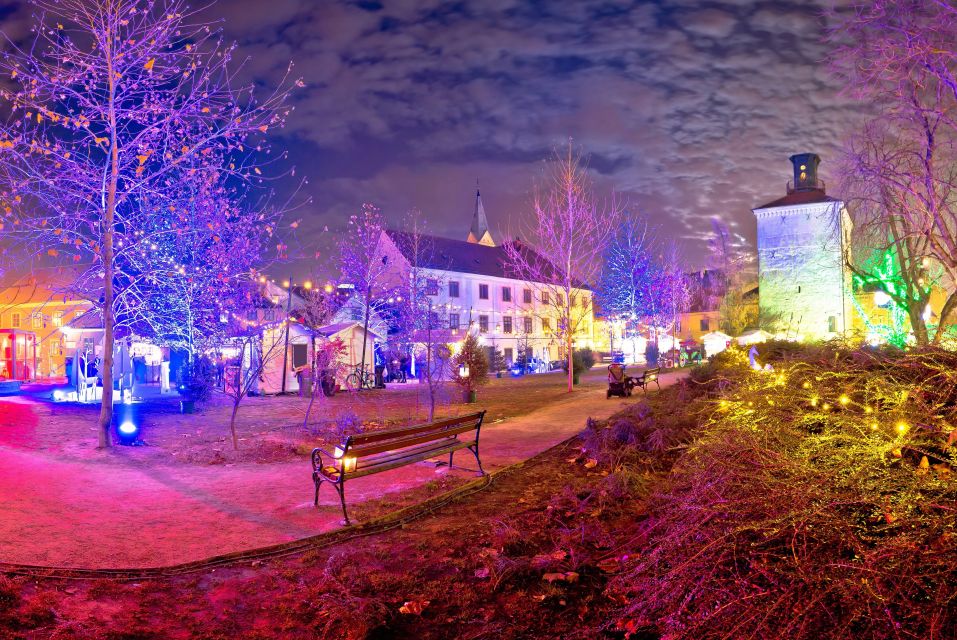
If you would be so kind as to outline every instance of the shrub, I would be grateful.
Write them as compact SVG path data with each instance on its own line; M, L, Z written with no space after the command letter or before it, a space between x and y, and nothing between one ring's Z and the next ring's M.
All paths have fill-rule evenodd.
M454 364L452 374L455 382L469 390L476 386L488 383L489 362L485 350L479 345L476 337L469 333L463 342L461 349L453 360ZM469 377L459 377L459 368L464 364L469 368Z
M947 425L957 424L957 354L928 350L906 353L818 344L802 351L768 345L775 372L749 372L741 352L724 354L698 373L703 384L725 383L720 400L714 402L696 440L674 466L669 484L653 497L648 509L653 516L639 526L638 536L649 543L633 567L610 584L608 596L629 601L618 623L623 630L654 624L664 638L810 638L938 637L957 626L954 579L957 563L951 532L957 527L957 511L949 507L957 498L953 477L957 454L949 444L957 432Z

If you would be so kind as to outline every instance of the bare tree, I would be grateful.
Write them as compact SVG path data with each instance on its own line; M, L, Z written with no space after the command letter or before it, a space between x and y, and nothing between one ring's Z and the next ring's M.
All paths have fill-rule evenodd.
M448 364L450 357L449 343L451 339L446 307L437 305L434 299L446 283L434 268L435 258L432 237L427 232L426 222L419 211L413 210L407 215L404 232L392 234L408 263L407 268L401 273L399 285L395 293L397 314L395 318L400 340L408 345L413 359L417 351L424 355L424 366L421 373L428 390L428 420L433 420L439 393L443 382L449 378Z
M883 264L883 255L890 255L898 266L897 282L883 288L894 304L906 312L919 345L942 340L957 303L957 201L954 189L957 182L957 13L951 3L901 0L876 0L837 14L831 39L835 46L831 67L854 95L867 103L874 116L847 142L842 177L858 230L855 246L866 251L856 263L847 255L846 262L865 282L879 279L872 265ZM938 330L931 339L923 316L933 283L942 286L948 296L939 314Z
M83 271L72 291L94 302L102 312L104 327L103 373L106 380L112 379L114 341L118 308L142 280L140 274L122 265L123 255L151 250L177 233L184 215L179 191L185 179L218 186L231 201L262 181L267 130L281 126L289 109L284 104L290 85L284 81L262 101L256 101L252 86L238 87L232 61L234 47L223 42L220 31L198 20L182 0L33 0L37 12L32 42L23 48L9 41L0 62L0 73L6 81L0 92L8 117L0 126L0 172L3 219L0 227L10 253L27 263L65 257ZM99 422L99 445L111 446L112 392L103 393ZM170 265L153 276L172 279L185 275ZM258 217L252 205L233 209L233 215ZM266 219L256 232L269 233L270 223ZM228 227L232 218L223 214L218 223ZM167 225L156 228L150 224L162 217Z
M748 258L743 253L736 251L730 230L720 219L713 217L712 222L713 233L709 241L710 262L713 269L713 276L718 279L718 300L707 301L716 303L720 313L722 330L733 336L739 334L757 322L757 316L753 305L745 297L745 281ZM704 301L712 292L700 292Z
M534 242L534 248L518 240L505 244L509 270L516 277L529 283L538 293L540 302L557 320L557 333L563 342L568 371L567 382L568 392L573 391L573 350L575 335L583 329L587 320L593 316L593 297L588 289L597 282L601 272L601 257L620 216L620 209L613 196L601 202L594 194L580 156L569 143L565 153L556 152L551 162L546 165L544 180L536 191L533 212L524 234Z

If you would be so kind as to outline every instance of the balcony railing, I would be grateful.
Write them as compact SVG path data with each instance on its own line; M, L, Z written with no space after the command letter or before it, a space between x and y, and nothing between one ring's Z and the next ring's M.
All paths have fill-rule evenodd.
M791 194L797 191L821 190L825 191L825 181L818 179L809 182L805 185L798 188L794 187L793 182L789 180L786 185L787 194Z

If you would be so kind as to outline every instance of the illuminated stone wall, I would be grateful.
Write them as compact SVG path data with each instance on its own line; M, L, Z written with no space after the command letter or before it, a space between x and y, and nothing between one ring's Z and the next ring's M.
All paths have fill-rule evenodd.
M843 203L829 199L821 202L756 208L760 295L759 306L762 326L768 330L806 339L827 339L850 333L853 321L850 294L850 273L844 266L842 251L848 244L851 223Z

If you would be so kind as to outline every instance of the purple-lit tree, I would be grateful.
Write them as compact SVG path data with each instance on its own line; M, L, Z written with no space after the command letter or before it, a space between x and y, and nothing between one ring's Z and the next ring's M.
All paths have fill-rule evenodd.
M394 292L396 303L393 317L399 340L409 346L411 358L423 355L423 366L420 373L427 386L428 396L428 420L433 421L439 392L443 381L449 377L450 343L452 338L448 323L448 309L444 306L438 306L435 301L440 289L446 284L432 268L435 256L432 236L427 233L427 224L419 210L413 210L407 215L403 232L394 236L408 262L407 267L400 272L398 286Z
M359 213L351 216L347 228L339 243L339 283L353 288L353 294L361 301L364 319L364 333L368 333L370 318L385 312L390 304L389 298L395 299L400 284L394 257L387 254L383 236L385 225L379 209L372 204L366 202ZM374 354L367 353L364 339L360 365L363 370Z
M72 293L92 300L102 312L104 327L103 379L111 380L117 319L153 286L176 289L193 265L177 260L181 251L166 252L167 245L188 242L195 227L193 205L206 209L213 236L209 240L226 248L242 234L229 231L243 229L260 239L275 230L270 216L246 198L252 189L260 188L269 151L265 139L268 130L282 126L289 108L284 105L290 86L286 80L262 100L257 100L252 86L238 86L233 45L225 44L219 31L196 17L183 0L35 0L37 12L32 41L23 47L9 41L0 62L4 84L0 94L10 115L0 127L0 191L5 255L26 262L64 257L81 272ZM113 394L104 392L99 421L99 446L109 446ZM183 197L184 182L196 186L194 196L211 199L199 203ZM224 276L234 276L236 269L226 268Z
M534 248L518 241L505 244L509 270L514 277L525 281L537 290L541 303L557 321L558 338L563 342L568 371L567 384L569 393L573 390L573 348L575 335L585 328L586 323L593 313L593 299L587 288L598 281L601 271L601 259L612 232L617 226L620 210L613 197L602 203L594 194L581 159L569 143L566 153L556 152L553 159L546 167L544 184L536 191L533 212L523 234L534 241Z
M846 144L841 186L847 190L856 229L855 247L867 249L857 261L846 255L846 261L860 279L870 282L878 279L888 253L896 264L901 282L884 290L898 308L906 312L918 343L939 342L945 334L957 305L957 105L957 9L948 1L874 0L834 14L832 69L873 115ZM948 296L939 313L938 330L931 340L924 317L932 278L937 280Z

